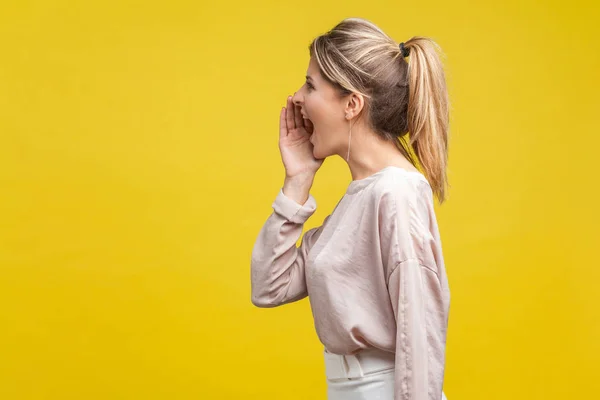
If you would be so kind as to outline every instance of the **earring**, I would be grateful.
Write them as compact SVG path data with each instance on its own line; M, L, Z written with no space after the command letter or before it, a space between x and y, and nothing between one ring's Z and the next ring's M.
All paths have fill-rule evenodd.
M347 153L346 161L349 162L350 152L351 141L352 131L352 125L353 124L349 123L349 137Z

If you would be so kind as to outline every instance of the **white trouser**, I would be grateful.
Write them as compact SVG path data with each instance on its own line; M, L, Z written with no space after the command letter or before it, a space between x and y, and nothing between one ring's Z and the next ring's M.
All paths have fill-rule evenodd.
M333 354L324 349L325 366L327 381L327 400L394 400L394 384L395 358L394 354L376 349L366 349L354 355L343 355ZM441 400L447 400L443 392Z

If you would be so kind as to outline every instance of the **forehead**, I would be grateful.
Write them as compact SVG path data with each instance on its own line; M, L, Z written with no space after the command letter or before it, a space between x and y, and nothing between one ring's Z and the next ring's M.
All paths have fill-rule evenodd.
M308 67L307 71L307 75L311 77L313 79L318 80L320 76L319 77L320 74L318 64L313 58L311 58Z

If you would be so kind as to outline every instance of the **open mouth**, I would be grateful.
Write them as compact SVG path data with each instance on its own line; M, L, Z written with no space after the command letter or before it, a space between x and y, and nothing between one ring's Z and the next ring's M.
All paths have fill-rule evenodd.
M314 131L314 125L313 121L308 118L304 116L303 115L304 125L308 133L312 135Z

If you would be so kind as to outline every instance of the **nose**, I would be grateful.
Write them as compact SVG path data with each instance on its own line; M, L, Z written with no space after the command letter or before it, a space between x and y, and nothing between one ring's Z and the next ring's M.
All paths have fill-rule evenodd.
M295 92L292 98L292 101L295 105L300 106L302 105L302 101L301 94L300 92Z

